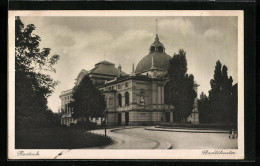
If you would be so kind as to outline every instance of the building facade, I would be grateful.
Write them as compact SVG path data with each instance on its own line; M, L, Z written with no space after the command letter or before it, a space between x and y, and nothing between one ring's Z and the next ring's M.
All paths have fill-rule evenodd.
M165 53L165 47L160 41L158 36L156 33L155 41L150 45L148 55L144 56L135 68L133 63L132 73L128 74L122 71L122 67L119 65L117 69L113 63L106 61L98 62L91 71L82 70L76 79L76 85L79 84L82 79L85 75L89 76L98 89L102 92L105 97L107 107L105 111L106 121L107 125L143 125L165 123L170 123L174 122L174 106L166 104L168 90L166 87L168 81L167 74L169 64L169 60L173 57ZM69 106L69 101L74 100L71 98L72 90L62 92L60 96L62 102L61 107L64 113L62 117L61 123L68 126L72 123L76 123L76 120L70 119L71 117L72 110ZM191 115L186 120L192 123L199 123L199 115L197 107L197 99L194 100L194 108ZM194 86L195 90L197 90L197 86ZM67 118L68 120L63 120Z

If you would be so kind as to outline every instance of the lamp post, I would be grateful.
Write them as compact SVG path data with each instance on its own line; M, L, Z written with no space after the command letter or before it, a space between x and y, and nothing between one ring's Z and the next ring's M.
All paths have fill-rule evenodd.
M106 127L107 123L106 125L107 121L106 112L105 113L105 138L107 136L106 133Z
M106 109L104 113L105 123L104 127L105 133L105 138L107 136L106 133L106 126L107 120L106 113Z

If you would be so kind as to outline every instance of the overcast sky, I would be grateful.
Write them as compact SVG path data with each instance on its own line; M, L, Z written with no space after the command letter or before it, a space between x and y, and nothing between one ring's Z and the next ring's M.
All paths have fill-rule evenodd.
M98 61L106 60L116 64L116 68L120 63L124 72L130 73L132 68L133 63L136 65L143 57L149 53L149 46L153 43L155 36L155 19L158 18L158 32L160 40L164 45L167 54L172 55L182 48L186 51L186 55L188 64L188 73L193 74L195 79L199 85L198 92L198 96L203 90L207 95L210 88L209 80L213 78L215 64L218 59L228 67L228 74L233 77L233 83L237 83L237 72L238 68L237 63L238 52L237 35L237 17L215 17L211 16L197 17L100 17L41 17L21 17L22 22L26 25L33 24L37 27L34 33L40 36L42 40L40 44L41 48L51 48L51 54L60 54L60 59L55 67L57 72L50 75L61 83L56 87L55 91L48 100L48 106L56 113L61 103L59 97L61 91L71 89L74 85L75 80L77 76L82 69L91 70Z

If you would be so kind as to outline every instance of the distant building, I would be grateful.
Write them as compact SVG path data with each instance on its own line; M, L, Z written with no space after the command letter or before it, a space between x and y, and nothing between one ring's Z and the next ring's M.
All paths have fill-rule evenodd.
M75 84L78 85L84 76L87 75L91 78L92 82L97 86L100 84L103 84L106 80L110 80L121 75L123 76L127 74L122 71L121 71L120 67L116 69L114 64L107 61L103 61L98 63L97 63L93 69L89 71L84 70L84 69L80 72L75 80ZM61 120L61 124L64 125L70 125L70 123L75 123L78 121L77 120L72 118L72 109L69 105L70 102L73 101L72 96L72 89L69 90L63 91L62 91L60 96L59 96L61 100L61 111L63 115L62 114ZM99 120L94 119L94 123L95 122Z
M96 64L94 69L90 71L81 70L76 80L76 84L79 84L82 79L85 75L88 75L96 86L105 96L106 103L107 107L105 111L106 113L106 119L107 125L139 125L165 123L171 123L175 121L174 112L174 106L165 103L167 103L169 91L167 87L168 78L167 77L167 70L169 65L169 61L172 57L165 53L165 47L160 41L158 35L156 34L155 40L151 45L149 49L149 54L143 57L137 65L136 69L133 67L132 71L129 75L122 71L121 64L116 69L114 64L107 61L103 61ZM72 89L61 93L60 97L61 99L61 107L64 113L61 119L61 124L68 125L77 121L71 118L72 109L69 107L69 103L72 99ZM191 115L185 120L191 123L199 123L199 115L197 107L197 99L195 99L194 108ZM194 88L197 90L197 84Z

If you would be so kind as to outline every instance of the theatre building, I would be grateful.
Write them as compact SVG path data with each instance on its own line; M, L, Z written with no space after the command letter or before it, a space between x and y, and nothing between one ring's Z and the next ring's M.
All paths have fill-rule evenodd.
M143 125L165 123L171 123L175 121L174 110L174 106L167 104L169 92L167 86L168 79L167 76L167 70L169 65L169 61L172 57L165 53L165 47L160 41L158 35L156 34L155 40L149 48L148 55L144 56L135 68L133 64L132 72L128 74L122 71L122 67L120 65L116 68L113 63L106 61L98 62L91 71L82 70L79 74L76 80L76 84L79 84L81 80L85 75L89 75L96 87L102 92L105 97L107 107L105 111L107 125ZM69 101L71 100L72 90L62 92L60 96L61 100L61 107L64 111L61 121L62 124L69 125L76 122L77 121L72 119L71 114L72 110L68 106ZM199 123L199 115L197 107L197 99L195 99L194 108L191 115L185 120L192 123ZM197 84L194 88L197 90Z

